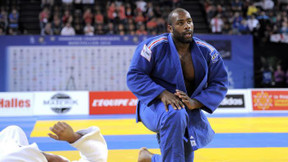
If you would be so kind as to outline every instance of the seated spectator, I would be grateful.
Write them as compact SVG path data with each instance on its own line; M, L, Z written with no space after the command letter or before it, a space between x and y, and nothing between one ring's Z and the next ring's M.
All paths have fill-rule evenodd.
M256 6L252 3L248 8L247 15L247 16L251 16L255 14L257 14L258 10Z
M125 17L126 15L127 19L133 19L134 15L134 13L132 9L130 4L128 2L126 5L125 13Z
M94 35L94 27L90 24L92 23L87 22L84 28L84 34L87 35L91 36Z
M60 35L62 27L62 24L60 18L58 16L54 16L52 24L52 28L53 34L58 35Z
M137 9L138 9L142 12L145 12L146 10L147 3L143 0L138 0L134 3L136 3Z
M148 33L150 34L154 31L158 32L157 31L157 22L155 17L154 17L149 21L148 21L146 25Z
M83 15L84 22L85 24L90 23L90 25L91 25L93 17L93 15L90 8L86 8L86 9Z
M242 10L242 2L239 0L233 0L231 4L233 12L234 11L241 12Z
M111 22L109 22L107 26L107 28L106 32L107 30L106 34L111 35L112 35L116 34L113 23Z
M234 34L238 34L238 28L241 23L241 22L243 19L243 18L239 12L235 12L233 19L233 25L232 23L233 32Z
M278 88L283 88L285 85L285 73L282 69L282 66L281 65L277 65L276 71L274 73L275 86Z
M98 24L97 26L96 24L96 29L95 34L97 35L101 35L105 34L103 27L103 24Z
M288 23L287 25L288 22L283 21L282 24L282 25L280 29L280 33L284 34L288 34Z
M273 82L272 84L273 80L273 70L271 66L266 65L261 69L262 73L262 81L261 83L263 88L267 88L272 86Z
M7 35L9 35L13 36L17 35L18 31L17 33L17 29L9 27L8 26L8 31Z
M115 3L113 2L109 3L107 3L107 17L109 21L110 22L114 22L114 20L117 16Z
M145 26L146 25L142 24L140 25L139 26L139 27L137 31L136 30L136 35L147 35L147 31L145 30Z
M125 8L123 4L121 4L121 5L117 7L118 15L118 17L120 21L120 23L125 23L126 17L125 12Z
M100 10L96 10L96 13L94 17L94 21L96 25L103 24L104 24L104 17Z
M224 24L220 14L217 14L213 19L212 17L210 24L212 29L212 33L219 34L223 33L222 32L222 29Z
M18 12L15 8L13 9L12 10L12 11L9 15L9 27L14 29L18 29L18 24L19 16Z
M0 27L0 36L3 35L5 35L5 31L4 31L3 27Z
M125 35L125 31L124 26L123 24L118 24L117 30L117 34L121 35Z
M0 27L2 27L3 29L7 29L6 28L8 25L7 13L4 8L5 7L1 7L0 16Z
M256 32L259 28L260 25L258 20L256 18L254 14L249 18L248 17L247 23L249 31L252 33Z
M249 29L247 23L248 22L244 19L242 19L242 20L239 26L238 25L238 30L240 34L248 34L249 33Z
M138 10L137 15L134 20L136 24L144 24L146 20L142 12L140 10L139 12Z
M41 35L53 35L53 31L52 28L51 23L48 22L45 26L46 27L42 30L41 31Z
M44 7L42 11L40 12L39 16L40 26L41 30L44 29L44 26L45 28L46 22L47 24L50 16L50 12L48 8L49 7Z
M73 19L72 15L71 15L69 10L67 8L64 12L64 15L62 17L62 23L65 24L70 23L71 24L73 20Z
M159 17L157 19L157 31L158 33L162 33L166 32L166 21L163 19L165 18Z
M62 27L61 34L63 36L70 36L75 35L75 30L74 29L69 22L67 23L66 24L63 28Z

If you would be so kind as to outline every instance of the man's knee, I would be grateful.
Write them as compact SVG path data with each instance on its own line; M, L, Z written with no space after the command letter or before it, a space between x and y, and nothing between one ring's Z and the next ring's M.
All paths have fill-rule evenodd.
M23 131L20 127L15 125L10 125L12 126L9 126L2 130L2 132L8 132L12 134L13 134L23 133L21 132L25 133Z
M188 115L185 109L178 110L174 110L174 108L172 111L170 108L167 114L166 121L167 122L170 124L177 124L175 125L186 127L187 125L188 119Z

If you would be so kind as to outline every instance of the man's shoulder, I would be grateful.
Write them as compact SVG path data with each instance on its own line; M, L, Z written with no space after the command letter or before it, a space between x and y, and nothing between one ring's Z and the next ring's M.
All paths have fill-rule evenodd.
M164 33L164 34L159 35L149 38L143 42L151 51L156 47L160 46L166 43L168 43L168 33Z
M214 51L216 51L215 47L214 47L210 44L205 41L200 39L196 37L193 37L194 40L198 47L201 49L207 50L211 53Z

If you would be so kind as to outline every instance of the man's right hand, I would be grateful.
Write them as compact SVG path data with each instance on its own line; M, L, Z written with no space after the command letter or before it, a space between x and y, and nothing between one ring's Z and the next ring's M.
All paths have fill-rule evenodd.
M166 90L164 90L158 97L163 103L165 107L165 110L168 111L168 105L171 105L175 110L185 108L184 104L181 101L177 96L170 92Z

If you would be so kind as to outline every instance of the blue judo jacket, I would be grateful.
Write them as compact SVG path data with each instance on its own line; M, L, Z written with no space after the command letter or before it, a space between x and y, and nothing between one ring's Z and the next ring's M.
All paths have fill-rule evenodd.
M140 106L156 106L157 101L156 97L162 93L165 89L174 94L177 88L187 94L180 60L172 38L171 34L166 33L146 40L137 46L127 74L127 85L134 95L139 99L137 109ZM194 65L195 77L194 84L196 88L192 95L189 97L196 99L204 105L201 109L190 110L186 108L189 117L188 126L189 140L194 139L197 145L192 145L192 149L195 150L203 147L209 143L215 134L210 125L205 114L201 111L203 110L209 113L213 113L225 96L227 92L228 83L227 72L222 59L220 55L216 49L208 43L197 38L193 37L191 56ZM141 120L137 114L137 122Z

